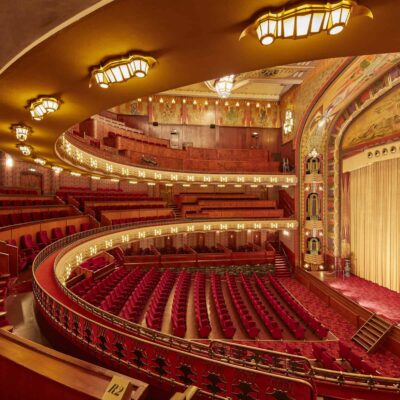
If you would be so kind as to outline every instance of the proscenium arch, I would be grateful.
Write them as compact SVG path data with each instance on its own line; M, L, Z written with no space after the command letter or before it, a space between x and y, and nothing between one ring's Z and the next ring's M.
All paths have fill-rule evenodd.
M336 262L339 258L338 249L330 245L335 242L333 237L329 239L328 232L328 165L329 161L327 155L330 133L338 118L346 107L363 91L400 63L400 57L398 53L389 53L356 57L342 69L335 79L331 80L328 87L314 100L314 104L307 115L301 130L297 132L297 147L298 151L297 158L299 175L298 176L299 184L297 188L299 203L299 220L303 221L306 215L304 194L305 184L305 162L310 151L315 148L319 154L323 154L323 185L324 193L322 205L323 225L322 234L324 238L323 251L330 250ZM305 250L305 228L300 229L299 252L300 258ZM325 123L321 125L317 123L323 115L325 119ZM334 197L335 207L338 207L339 198ZM366 65L365 69L361 70L360 65ZM338 228L335 223L335 233ZM355 78L350 80L351 76Z
M162 0L141 1L135 0L117 0L88 15L43 41L22 56L7 68L0 76L0 131L3 135L2 149L14 155L19 155L9 128L10 124L20 121L30 124L35 131L29 141L38 156L65 166L56 157L53 146L55 138L74 124L94 114L131 99L218 77L228 73L238 73L276 65L331 57L395 51L400 29L397 18L400 13L400 3L395 0L389 0L384 4L379 0L364 0L363 4L373 11L375 19L358 18L351 21L343 33L332 38L322 33L303 40L279 40L268 48L262 47L256 39L248 38L238 41L240 33L260 9L259 0L230 0L228 8L224 1L206 0L188 5L187 0L176 0L168 8ZM97 87L88 88L89 68L98 64L107 57L125 54L134 49L154 56L159 62L146 79L134 79L125 84L116 85L105 92ZM41 94L57 95L65 102L59 111L40 122L31 121L26 106L28 100L35 98ZM289 0L268 0L262 7L286 5Z
M343 122L340 124L333 125L329 133L328 147L327 151L333 155L334 163L333 177L334 181L334 196L335 200L334 205L334 249L336 257L341 257L342 253L340 236L341 226L341 211L340 202L341 190L340 192L341 178L342 154L341 148L342 142L350 126L358 120L356 119L365 112L372 106L386 96L393 90L399 87L400 83L400 65L397 65L370 85L369 89L376 85L377 80L382 82L381 89L373 94L368 100L364 101L358 97L353 100L352 104L357 103L357 107L348 106L347 109L353 109L352 113L343 118ZM337 122L342 115L342 114L337 118ZM332 177L332 173L328 176Z

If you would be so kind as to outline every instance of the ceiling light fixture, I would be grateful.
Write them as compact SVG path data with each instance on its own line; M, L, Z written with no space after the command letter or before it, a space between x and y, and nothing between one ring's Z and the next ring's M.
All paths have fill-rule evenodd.
M45 115L52 113L56 111L61 107L62 101L54 97L49 97L41 96L34 100L29 103L29 108L32 118L39 121L43 119Z
M22 155L26 156L30 156L32 153L32 146L25 144L23 144L19 143L21 144L17 144L18 149L19 149L22 154Z
M36 157L35 159L34 157L34 162L39 165L44 166L46 164L46 160L38 157Z
M216 80L214 86L216 92L217 92L218 96L222 98L226 98L229 97L233 88L235 75L228 75Z
M126 57L122 57L115 59L108 60L105 64L95 67L92 71L92 76L89 84L89 88L94 81L103 89L109 88L111 84L125 82L134 77L143 78L147 76L149 68L157 62L153 57L136 55L131 55Z
M373 19L372 11L364 6L359 6L355 0L342 0L334 3L324 2L302 3L291 8L271 9L265 12L252 24L245 29L240 36L239 40L249 34L256 35L262 45L270 45L278 38L288 39L286 38L296 39L305 37L323 32L327 32L330 35L336 35L343 31L351 16L366 16Z
M21 142L22 142L26 141L29 135L32 131L33 130L29 127L23 124L13 124L10 129L14 132L17 140Z

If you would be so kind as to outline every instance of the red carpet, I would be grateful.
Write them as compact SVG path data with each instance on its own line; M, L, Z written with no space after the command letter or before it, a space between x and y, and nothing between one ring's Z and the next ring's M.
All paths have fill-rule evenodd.
M350 278L338 278L327 281L329 285L347 297L373 312L397 324L400 323L400 294L391 290L374 283L352 275Z

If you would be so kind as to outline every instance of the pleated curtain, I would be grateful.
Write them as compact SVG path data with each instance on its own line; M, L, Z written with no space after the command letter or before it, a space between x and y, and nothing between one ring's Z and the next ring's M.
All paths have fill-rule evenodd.
M400 190L400 158L378 162L350 173L350 232L353 272L358 276L393 290L400 292Z

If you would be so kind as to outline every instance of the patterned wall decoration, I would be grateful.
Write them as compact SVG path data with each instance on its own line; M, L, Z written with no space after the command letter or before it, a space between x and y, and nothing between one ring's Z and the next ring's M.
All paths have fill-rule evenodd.
M184 119L186 124L191 125L205 125L216 124L216 106L214 102L209 102L205 103L204 101L196 101L196 105L192 103L194 102L186 103L184 110L185 112L185 117Z
M172 103L172 101L166 101L162 98L158 101L155 100L149 104L149 122L157 122L161 124L182 124L183 120L183 114L182 105L180 102ZM162 100L162 102L159 101Z
M319 154L326 154L330 145L332 149L325 159L326 161L324 181L324 190L326 194L324 201L325 217L323 223L324 231L323 233L327 244L326 253L329 257L335 257L335 263L339 261L340 245L337 240L340 235L339 222L337 217L340 207L340 200L336 194L339 190L339 179L333 175L339 155L339 151L335 144L335 138L331 136L332 130L339 116L352 100L361 94L381 76L400 61L400 55L395 53L389 54L372 55L356 57L350 61L344 58L337 70L338 72L342 70L314 105L305 122L301 137L300 152L300 159L305 159L307 155L314 147ZM303 181L299 187L300 191L304 186L304 164L300 164L301 172L300 177ZM304 200L300 199L300 210L301 218L304 217L305 209ZM301 230L301 240L305 233Z
M386 137L394 134L400 131L400 88L397 88L382 99L371 106L353 122L347 130L342 143L342 149L347 150L355 146Z
M294 139L296 136L306 112L312 101L325 84L326 84L333 74L343 62L344 58L337 58L333 59L328 59L319 61L314 68L305 78L302 84L294 87L282 96L280 103L280 117L283 122L285 118L285 111L290 108L294 114L294 128L292 133L288 135L282 135L282 143L284 144Z
M134 100L130 102L121 104L121 105L111 108L110 111L116 113L116 114L133 115L143 116L144 115L148 115L148 101L144 99L139 100Z
M186 98L182 97L162 96L151 96L151 101L142 99L129 102L109 110L115 113L129 115L149 115L149 122L153 123L177 125L181 124L207 126L211 124L215 124L220 126L239 127L270 128L281 128L280 109L279 102L255 101L247 101L231 99L224 100L212 98Z

